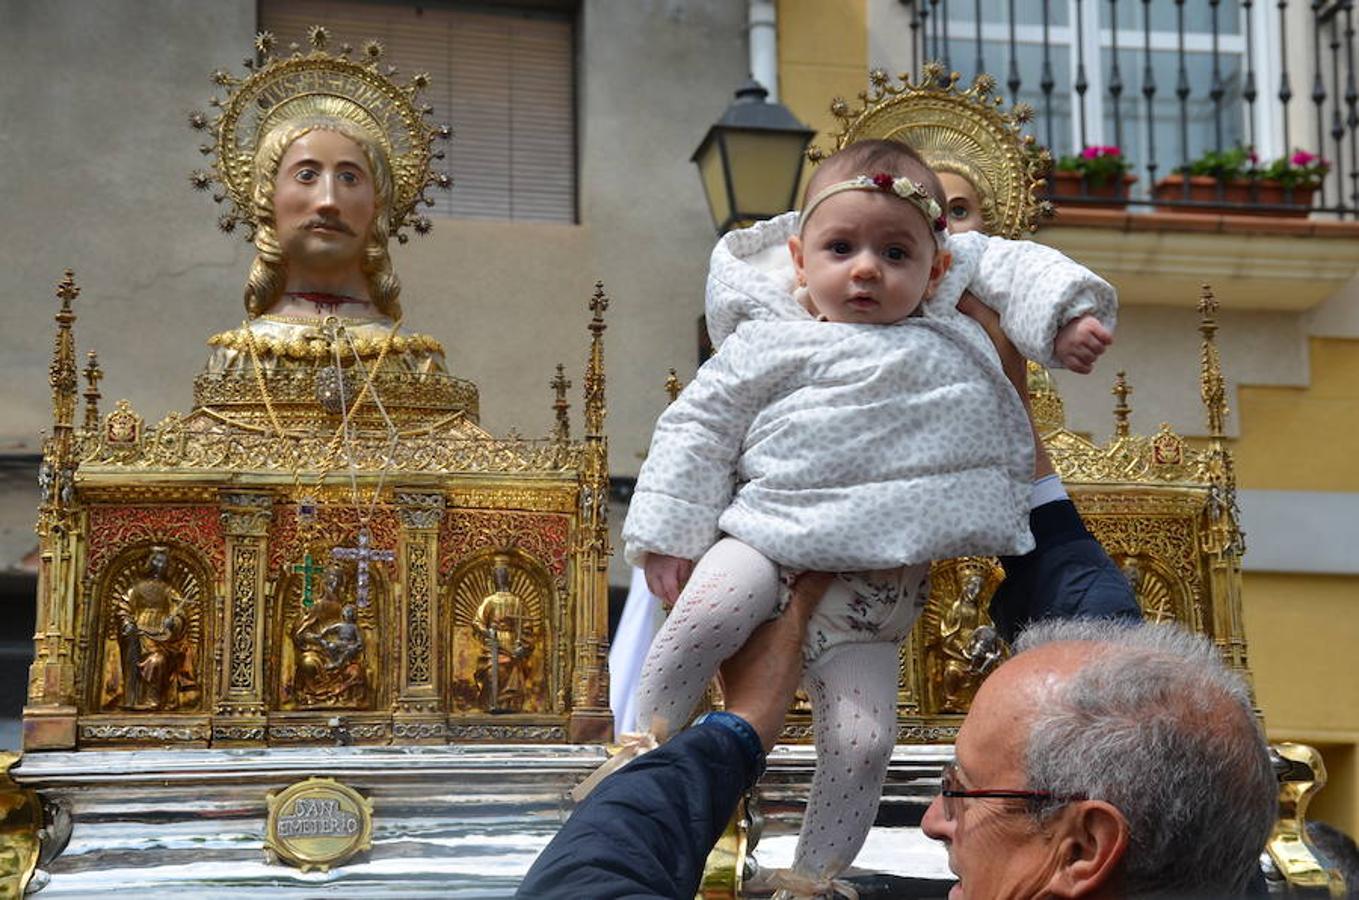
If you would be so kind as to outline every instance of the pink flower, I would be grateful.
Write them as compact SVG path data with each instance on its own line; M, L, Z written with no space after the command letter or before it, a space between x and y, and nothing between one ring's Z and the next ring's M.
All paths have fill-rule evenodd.
M1294 166L1303 167L1311 165L1318 160L1317 156L1304 150L1298 150L1290 157L1290 164Z
M1094 159L1101 155L1102 148L1097 146L1087 146L1082 152L1082 157L1086 159Z
M1249 160L1253 165L1258 164L1259 160L1258 155L1254 149L1249 149L1248 156Z

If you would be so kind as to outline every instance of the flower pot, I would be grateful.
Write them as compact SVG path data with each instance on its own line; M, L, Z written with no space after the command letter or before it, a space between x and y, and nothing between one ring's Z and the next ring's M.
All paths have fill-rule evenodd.
M1311 209L1313 195L1320 184L1298 185L1290 191L1281 182L1265 180L1235 179L1222 183L1219 190L1219 180L1211 176L1189 176L1188 198L1185 194L1185 175L1173 174L1158 181L1153 188L1153 197L1157 200L1191 200L1213 205L1180 206L1156 205L1157 212L1173 214L1196 213L1247 215L1267 217L1306 217Z
M1137 181L1137 176L1129 174L1097 184L1083 179L1081 173L1073 171L1054 171L1049 176L1048 196L1058 203L1069 201L1072 208L1120 209L1126 207L1130 185Z

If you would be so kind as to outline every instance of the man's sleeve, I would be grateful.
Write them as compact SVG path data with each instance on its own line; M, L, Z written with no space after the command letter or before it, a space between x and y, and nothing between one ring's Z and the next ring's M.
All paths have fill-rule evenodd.
M1128 580L1088 530L1070 500L1063 499L1037 507L1029 514L1036 545L1034 550L1022 556L1000 558L1007 575L991 601L990 614L999 634L1011 643L1026 624L1048 618L1117 618L1140 619L1141 613Z
M742 793L752 785L761 771L758 754L732 730L717 723L701 723L681 732L663 746L641 756L603 780L572 815L534 863L515 896L522 898L617 900L624 898L694 898L706 858L731 816Z

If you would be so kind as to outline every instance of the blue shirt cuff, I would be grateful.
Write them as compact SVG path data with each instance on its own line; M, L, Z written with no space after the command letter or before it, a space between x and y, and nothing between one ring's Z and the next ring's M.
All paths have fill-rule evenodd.
M762 775L766 767L766 757L761 739L753 726L737 714L722 710L706 712L694 720L693 727L703 724L720 726L737 735L741 746L754 771L751 781L752 786Z

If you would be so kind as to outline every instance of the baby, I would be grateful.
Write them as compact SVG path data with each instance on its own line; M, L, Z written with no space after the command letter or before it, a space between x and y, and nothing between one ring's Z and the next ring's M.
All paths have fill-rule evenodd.
M793 866L798 873L823 882L849 867L872 825L895 736L899 648L928 597L929 561L968 554L1019 554L1032 548L1028 519L1033 450L1028 418L984 331L955 309L964 288L998 311L1006 334L1027 356L1086 372L1110 340L1116 301L1108 283L1041 244L946 233L939 181L913 151L896 141L870 141L852 145L824 161L809 184L803 210L724 236L713 253L707 296L707 319L717 353L658 422L623 530L627 560L644 567L651 590L675 608L649 651L639 689L639 719L662 741L685 723L721 662L742 646L755 626L782 610L792 578L804 571L837 572L809 627L804 652L818 760Z

